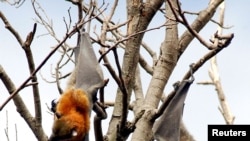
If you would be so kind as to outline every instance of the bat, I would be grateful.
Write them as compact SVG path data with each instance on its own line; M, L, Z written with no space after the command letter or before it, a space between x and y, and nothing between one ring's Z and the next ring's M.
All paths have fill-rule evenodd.
M75 74L76 78L76 82L75 86L76 88L80 88L86 91L88 95L91 100L94 100L96 96L96 94L99 88L101 88L104 84L103 73L93 49L89 35L89 34L83 31L81 31L80 36L80 42L76 48L74 49L76 58L76 70Z
M192 77L192 80L185 80L180 83L175 89L176 93L172 100L171 100L169 104L166 108L163 113L155 123L154 122L153 128L154 138L158 141L179 141L180 139L180 126L183 112L184 104L185 99L190 86L192 83L194 79Z
M52 101L52 109L55 113L55 118L52 129L52 133L48 141L59 141L63 140L74 141L89 141L88 133L90 124L90 117L93 106L97 99L96 95L99 88L103 87L104 83L103 74L102 70L98 62L90 40L89 34L84 31L82 28L80 32L80 37L76 48L74 48L75 58L76 65L74 71L73 71L69 80L69 85L61 96L59 100L56 104Z

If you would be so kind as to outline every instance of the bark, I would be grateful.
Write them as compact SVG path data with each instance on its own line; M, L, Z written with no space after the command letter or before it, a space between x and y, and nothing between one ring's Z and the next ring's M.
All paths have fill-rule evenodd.
M153 138L152 129L153 123L151 122L151 118L154 114L155 109L157 109L159 103L162 96L163 91L168 80L176 64L178 55L178 32L177 25L176 21L170 20L168 20L167 27L165 31L165 39L161 47L161 52L155 67L153 75L146 94L145 101L144 105L143 106L146 111L142 118L137 122L136 128L132 137L132 141L148 141ZM166 5L166 16L169 17L174 18L174 16L171 10L168 5L167 3Z
M128 25L127 30L127 34L128 36L147 29L148 25L154 16L157 11L157 10L154 9L159 9L164 1L165 0L148 0L145 4L141 1L137 0L127 0L127 14L129 22ZM140 47L144 33L141 33L137 35L128 40L126 43L125 53L123 58L122 75L128 93L127 98L127 103L129 103L131 95L132 90L134 85L134 79L136 68L137 63L138 65ZM109 140L114 140L116 139L117 127L123 115L122 114L123 106L122 102L123 98L123 95L119 89L117 91L117 95L115 101L114 110L111 119L110 124L107 135L108 135Z
M216 11L217 7L225 0L215 0L209 4L207 8L201 11L200 11L198 16L191 25L190 25L192 29L198 32L202 29L203 29L206 24L210 21ZM179 53L178 60L182 54L194 38L194 37L187 29L181 36L179 40Z
M43 130L42 126L40 122L41 121L37 121L36 118L33 117L27 108L21 97L17 94L13 99L13 101L16 107L17 112L19 113L21 117L25 120L27 124L33 132L36 137L39 141L47 141L48 139L44 131ZM1 65L0 66L0 78L4 84L10 94L14 92L16 90L15 86L5 71Z
M178 35L176 23L173 21L169 21L168 25L172 26L166 28L166 36L165 40L162 44L161 49L161 55L160 55L154 70L153 76L146 94L144 108L146 111L145 113L136 125L136 128L132 137L132 141L144 141L152 139L153 137L151 129L153 124L150 120L152 115L154 115L154 110L157 109L159 102L166 84L172 72L180 57L190 43L195 37L188 31L184 32L184 34L178 40ZM210 3L208 7L200 12L197 18L191 25L192 28L198 32L208 23L215 13L216 9L223 0L218 0ZM187 137L191 140L193 140L192 136L188 133L184 125L181 129L181 140L185 140ZM166 6L166 16L174 20L174 16L167 4ZM173 6L176 7L176 1L171 1Z

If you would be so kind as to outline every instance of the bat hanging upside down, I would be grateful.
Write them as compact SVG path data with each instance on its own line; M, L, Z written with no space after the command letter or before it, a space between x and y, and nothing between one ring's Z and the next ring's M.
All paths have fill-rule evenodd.
M104 84L103 73L95 55L91 42L89 35L81 29L80 35L80 39L78 43L76 48L74 49L76 66L70 78L68 87L65 91L61 96L58 102L52 102L52 110L55 114L54 122L52 128L52 133L50 137L49 141L88 141L89 139L88 137L90 125L90 117L93 104L96 100L96 94L99 88L101 88Z
M90 127L90 123L89 108L90 107L88 98L84 91L80 89L76 89L72 88L66 90L61 96L57 104L53 103L51 104L57 106L54 108L55 112L55 117L51 135L49 141L58 141L62 140L75 141L83 141L85 136L88 132Z

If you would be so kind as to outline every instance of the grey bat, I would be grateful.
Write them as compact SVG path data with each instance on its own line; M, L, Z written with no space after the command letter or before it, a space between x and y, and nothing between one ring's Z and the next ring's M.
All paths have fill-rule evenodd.
M180 83L177 87L175 91L176 91L176 93L172 100L171 100L169 104L166 108L163 113L159 118L153 125L154 139L158 141L179 141L180 139L180 126L183 112L184 104L185 99L190 86L192 84L193 80L194 79L190 80L185 80Z
M92 46L90 38L88 33L84 32L83 28L80 33L80 39L77 46L74 50L75 54L76 65L75 70L75 88L80 88L87 92L88 95L90 100L94 103L96 99L96 94L98 90L98 89L102 87L104 83L103 74L102 70L99 64L95 53Z

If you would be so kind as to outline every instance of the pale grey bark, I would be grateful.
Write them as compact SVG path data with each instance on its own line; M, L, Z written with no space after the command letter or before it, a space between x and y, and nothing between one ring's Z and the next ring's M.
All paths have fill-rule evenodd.
M160 101L166 84L175 66L177 61L178 41L178 33L177 24L174 18L173 12L170 9L168 4L166 4L166 17L170 17L174 20L168 20L167 25L165 32L165 38L161 46L161 52L154 68L154 72L147 91L143 108L145 108L146 112L138 122L136 126L138 128L136 128L132 137L132 141L141 141L150 140L150 138L154 138L152 136L152 127L153 123L151 121L150 122L151 118L150 116L154 115L154 112L157 108Z
M129 22L128 21L127 31L127 35L131 35L136 33L147 29L148 25L159 8L160 8L164 1L162 0L151 0L146 2L146 4L141 1L137 0L127 0L127 14ZM131 102L130 101L131 93L134 86L134 79L136 67L139 60L139 55L140 47L144 33L141 33L136 36L131 38L126 43L125 53L123 59L123 63L122 67L123 77L128 94L127 97L127 103ZM123 94L118 88L114 108L114 109L109 126L108 132L107 134L109 139L116 139L114 137L117 132L117 125L119 125L122 117L126 115L122 115L123 107ZM129 109L125 109L126 111Z
M33 117L31 113L29 111L21 97L17 94L13 99L13 101L16 107L17 112L19 113L22 118L23 116L23 118L27 124L33 132L36 137L41 141L47 141L48 138L47 137L42 127L42 125L39 120L38 122L35 117ZM9 93L11 94L16 90L15 86L7 74L2 66L0 64L0 78L4 84Z

